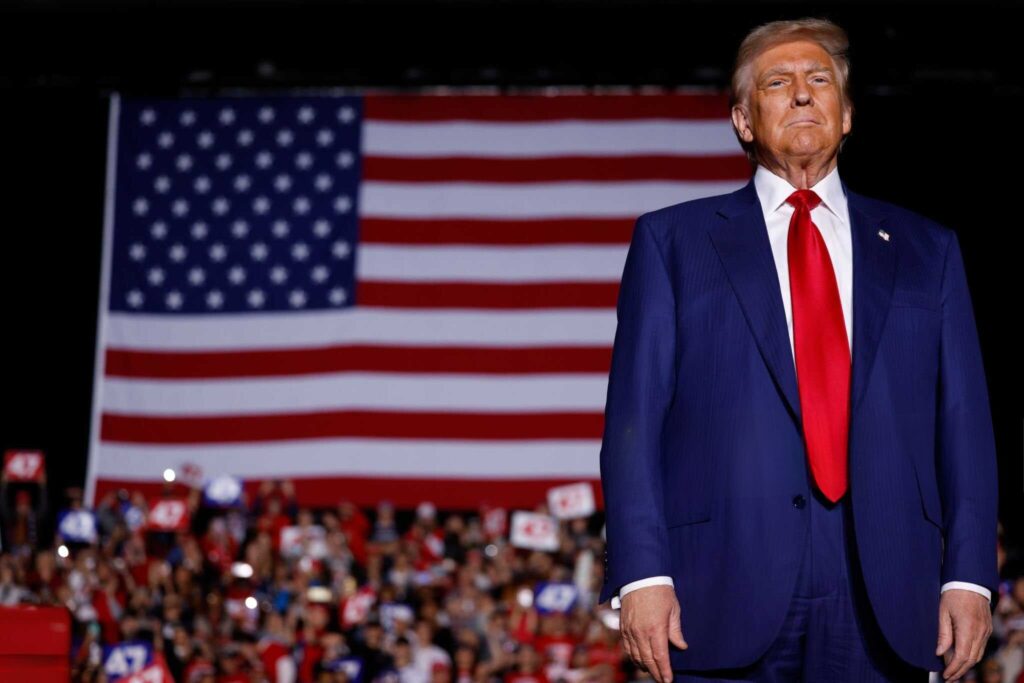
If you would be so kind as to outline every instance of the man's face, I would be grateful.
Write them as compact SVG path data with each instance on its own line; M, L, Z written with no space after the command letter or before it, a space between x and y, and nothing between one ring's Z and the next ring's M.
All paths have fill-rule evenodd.
M761 158L771 159L779 163L817 157L829 158L833 155L843 137L851 129L851 113L844 107L837 75L830 55L817 43L802 40L780 44L768 49L755 59L751 71L753 79L746 113L737 105L732 111L734 124L745 142L753 141Z

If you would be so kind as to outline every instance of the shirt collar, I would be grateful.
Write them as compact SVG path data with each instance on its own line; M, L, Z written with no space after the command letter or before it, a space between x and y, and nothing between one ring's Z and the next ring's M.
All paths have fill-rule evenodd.
M797 189L785 179L759 164L753 178L757 195L766 216L782 207L790 195ZM821 198L822 204L837 217L845 221L847 215L847 202L838 171L838 164L829 173L810 188Z

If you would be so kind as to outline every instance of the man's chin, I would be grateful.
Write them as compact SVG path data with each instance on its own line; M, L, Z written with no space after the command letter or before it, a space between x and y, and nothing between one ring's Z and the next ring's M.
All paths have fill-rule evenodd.
M813 139L795 139L787 146L776 155L780 158L794 158L798 159L803 158L830 157L834 151L838 148L838 140L834 143L816 137Z

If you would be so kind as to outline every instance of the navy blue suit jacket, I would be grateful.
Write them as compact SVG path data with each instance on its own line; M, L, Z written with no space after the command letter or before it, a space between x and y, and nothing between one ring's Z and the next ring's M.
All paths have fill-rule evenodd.
M599 467L606 514L605 578L598 602L608 601L626 582L657 575L672 576L680 605L687 650L668 645L673 668L716 668L749 665L770 646L786 616L808 535L811 488L802 433L798 389L780 288L762 211L752 180L736 192L688 201L642 214L636 221L621 280ZM866 587L880 627L896 652L914 666L941 672L945 662L936 654L940 585L949 580L969 581L988 587L997 600L997 467L989 400L973 310L958 239L954 231L905 208L854 193L845 183L852 231L853 322L848 494Z

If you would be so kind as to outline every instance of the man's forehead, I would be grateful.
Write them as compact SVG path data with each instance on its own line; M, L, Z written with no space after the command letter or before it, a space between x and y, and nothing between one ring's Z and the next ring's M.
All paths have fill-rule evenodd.
M776 45L762 52L755 61L758 72L762 75L776 72L780 73L798 71L832 70L831 60L824 48L816 43L808 41L793 41Z
M814 58L792 61L771 61L763 65L759 73L761 77L779 73L805 72L822 71L833 71L831 64L826 63Z

